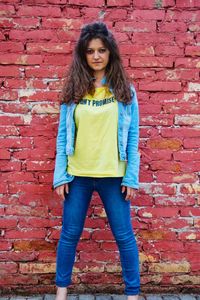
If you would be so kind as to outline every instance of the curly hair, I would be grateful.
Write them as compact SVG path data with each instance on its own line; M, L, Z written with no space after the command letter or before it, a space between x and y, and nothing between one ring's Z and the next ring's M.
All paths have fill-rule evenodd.
M125 72L120 55L118 46L114 37L111 31L107 27L105 23L101 22L94 22L89 24L84 25L81 30L80 36L75 46L73 54L73 59L65 78L62 90L60 96L60 104L65 103L69 103L73 102L77 103L88 93L93 95L95 91L94 80L94 72L87 63L86 56L86 52L89 42L93 39L100 38L105 47L110 51L109 60L105 70L106 81L106 85L112 89L116 99L127 104L131 102L131 98L130 81L128 74Z

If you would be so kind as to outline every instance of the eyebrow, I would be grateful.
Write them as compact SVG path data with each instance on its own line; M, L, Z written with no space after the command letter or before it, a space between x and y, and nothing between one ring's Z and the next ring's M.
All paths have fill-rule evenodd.
M106 47L102 46L103 47L99 47L98 49L102 49L102 48L106 49ZM87 49L92 49L93 50L95 48L87 47Z

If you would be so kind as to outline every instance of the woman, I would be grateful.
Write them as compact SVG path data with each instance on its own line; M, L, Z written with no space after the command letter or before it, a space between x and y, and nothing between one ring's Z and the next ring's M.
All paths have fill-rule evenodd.
M57 291L56 300L66 300L67 292L67 286L71 284L71 278L72 270L75 259L76 247L83 230L85 219L93 191L97 190L102 200L112 232L116 240L119 251L123 278L125 285L125 293L129 300L137 300L140 289L139 260L138 250L131 222L130 203L135 197L139 185L138 180L140 158L138 150L139 128L139 115L137 98L135 88L130 83L122 65L118 47L112 33L107 28L105 24L100 22L94 22L83 27L78 41L75 47L73 60L62 93L59 124L56 148L56 157L53 187L57 193L64 200L62 229L57 251L56 278Z

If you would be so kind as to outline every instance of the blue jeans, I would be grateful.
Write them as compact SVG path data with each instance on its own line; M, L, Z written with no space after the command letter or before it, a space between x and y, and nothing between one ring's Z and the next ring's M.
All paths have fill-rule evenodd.
M122 177L106 177L100 178L75 176L73 180L69 184L69 193L65 195L63 211L63 223L60 238L58 243L56 265L56 285L59 287L66 287L72 283L71 279L72 271L76 253L76 248L84 227L85 220L93 191L97 191L101 198L106 212L110 227L117 244L119 251L122 270L122 276L124 281L125 287L124 293L127 295L138 295L140 291L139 256L137 244L131 222L130 205L131 200L125 200L126 192L122 193L121 188Z

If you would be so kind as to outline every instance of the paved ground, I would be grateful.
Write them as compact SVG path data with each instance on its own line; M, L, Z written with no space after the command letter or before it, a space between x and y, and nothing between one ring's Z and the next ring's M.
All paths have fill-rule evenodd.
M200 295L194 294L191 295L187 294L159 294L155 295L151 294L146 294L142 296L140 296L140 300L200 300ZM126 295L106 294L99 294L95 295L85 294L69 294L68 296L68 300L126 300L127 296ZM27 297L18 296L4 297L0 297L0 300L55 300L55 295L43 295L41 296L31 296Z

